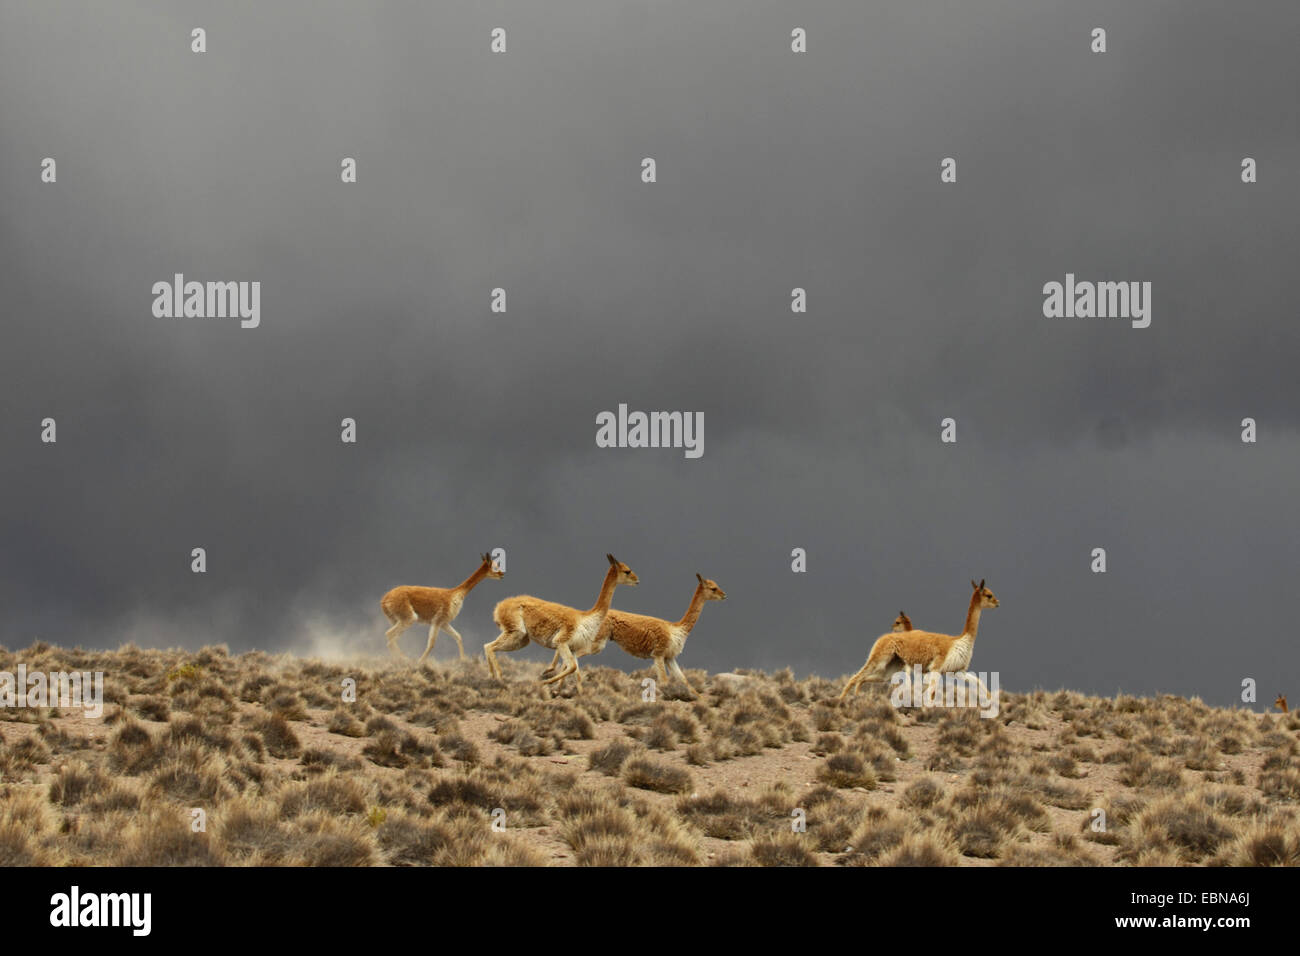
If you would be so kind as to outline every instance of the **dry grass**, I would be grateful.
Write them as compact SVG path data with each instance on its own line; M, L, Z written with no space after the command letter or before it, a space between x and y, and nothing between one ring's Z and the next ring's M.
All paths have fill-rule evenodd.
M342 664L255 652L232 658L220 647L189 653L124 647L114 652L62 650L39 643L14 654L0 649L0 670L103 670L107 703L103 717L92 721L76 710L0 710L0 865L446 865L863 866L1300 865L1300 718L1221 709L1177 697L1103 699L1070 692L1003 694L997 717L929 708L898 711L874 688L836 706L840 683L782 673L689 674L701 698L642 701L640 677L597 666L584 667L584 693L551 697L535 683L539 665L505 661L509 683L492 681L481 661L424 667L382 662ZM356 681L356 701L341 697L343 678Z

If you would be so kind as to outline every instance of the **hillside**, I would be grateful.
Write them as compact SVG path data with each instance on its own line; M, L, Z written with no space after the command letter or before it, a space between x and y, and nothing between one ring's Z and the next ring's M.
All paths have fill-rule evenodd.
M483 660L417 665L377 660L346 663L207 648L195 653L124 648L110 653L37 646L0 654L0 672L103 671L105 706L99 719L72 708L0 709L0 865L1050 865L1295 864L1300 861L1298 716L1211 708L1194 699L1088 698L1075 692L1003 694L998 717L942 708L894 709L879 685L837 707L841 681L776 674L688 675L701 699L642 701L642 678L584 661L584 693L548 699L536 684L538 665L505 660L506 685L489 679ZM356 702L343 701L344 679L356 680ZM1105 831L1093 830L1094 808L1105 810Z

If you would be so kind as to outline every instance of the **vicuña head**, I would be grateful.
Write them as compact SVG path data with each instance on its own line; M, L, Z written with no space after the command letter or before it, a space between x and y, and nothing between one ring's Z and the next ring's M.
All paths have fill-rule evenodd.
M704 600L726 600L726 594L713 580L703 578L697 571L696 575L698 583L698 587L702 594Z
M972 578L971 585L980 600L979 608L998 608L1000 603L994 594L986 586L983 578L977 586Z
M882 682L895 670L920 666L924 672L963 673L978 682L978 678L967 672L982 610L999 607L1000 603L982 579L978 585L972 580L972 593L963 630L960 635L949 635L917 630L899 630L898 623L907 618L903 613L895 623L895 631L877 638L865 664L847 683L839 698L843 700L850 692L865 682Z
M433 650L439 630L446 630L456 640L461 658L465 658L462 638L450 624L458 615L469 592L484 578L501 579L505 573L497 567L488 553L482 553L480 565L466 580L454 588L403 586L393 588L381 598L381 609L392 625L386 632L387 643L391 653L402 654L397 640L404 631L418 621L430 624L428 645L418 661L424 661Z
M1279 694L1273 705L1284 713L1289 713L1286 696Z
M498 603L492 615L502 633L484 647L490 671L495 678L504 679L495 652L520 650L531 641L557 651L564 660L564 666L559 673L544 680L544 684L553 683L573 674L581 690L581 678L576 658L600 652L607 640L601 636L604 622L609 611L614 590L619 585L635 586L639 583L636 573L610 553L606 555L609 564L595 605L586 611L525 595L509 598Z
M913 630L912 622L905 612L901 611L895 620L892 628L893 632L900 632Z
M611 566L617 569L618 573L618 583L632 586L636 586L640 583L637 575L632 571L628 565L619 561L611 554L607 553L607 558Z

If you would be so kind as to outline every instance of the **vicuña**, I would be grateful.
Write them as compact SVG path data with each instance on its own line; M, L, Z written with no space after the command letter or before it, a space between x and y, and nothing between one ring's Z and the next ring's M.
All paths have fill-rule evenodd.
M458 615L469 592L484 578L501 579L505 574L495 566L489 553L483 553L479 567L459 585L451 589L414 586L399 586L386 593L381 600L381 609L392 625L385 633L390 652L402 654L397 640L403 632L418 621L430 624L427 647L418 660L422 663L433 650L439 630L445 630L456 640L462 660L466 658L461 636L450 624Z
M578 670L577 657L600 652L608 639L600 634L610 607L614 590L619 584L638 585L638 579L635 573L611 554L606 554L609 564L595 605L586 611L524 595L508 598L496 604L493 617L501 632L497 638L485 645L485 653L492 676L503 679L496 652L508 652L523 648L531 641L556 651L564 659L564 667L557 673L543 680L543 684L556 683L573 673L581 691L581 675Z
M999 601L982 581L978 585L971 581L973 590L963 631L957 636L917 630L887 633L876 640L865 664L847 683L840 696L841 701L853 690L865 682L882 682L895 670L919 665L924 672L962 673L978 683L978 678L968 671L982 609L999 607Z
M697 573L697 584L686 613L679 621L674 622L649 616L611 609L606 617L600 636L601 647L610 639L632 656L643 659L652 659L660 680L666 687L670 681L664 664L684 684L692 698L699 696L687 679L676 661L700 615L705 601L726 600L726 594L713 580L704 578ZM546 673L553 672L559 657L558 652Z

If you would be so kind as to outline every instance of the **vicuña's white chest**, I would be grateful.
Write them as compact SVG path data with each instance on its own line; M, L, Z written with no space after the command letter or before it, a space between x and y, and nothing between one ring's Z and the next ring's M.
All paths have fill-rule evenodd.
M587 654L596 652L601 648L595 644L600 631L600 626L603 622L603 615L597 614L588 614L580 617L569 640L570 649L575 653ZM603 646L604 640L599 644Z
M949 650L940 668L944 672L954 672L967 670L973 653L973 638L964 635L956 641Z
M666 656L670 659L677 657L682 651L689 633L685 628L678 626L673 626L669 628L669 638Z
M456 594L451 597L449 604L449 616L452 620L458 615L464 602L464 595Z

